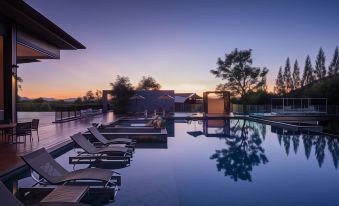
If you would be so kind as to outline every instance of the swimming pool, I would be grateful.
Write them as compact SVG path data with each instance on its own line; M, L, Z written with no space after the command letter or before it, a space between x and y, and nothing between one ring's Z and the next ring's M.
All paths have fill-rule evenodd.
M261 205L339 205L337 194L339 190L339 173L337 169L339 160L339 139L323 135L302 133L273 127L255 122L240 119L224 120L195 121L174 121L169 127L174 137L168 137L167 145L149 148L137 148L130 166L115 170L122 174L122 185L115 202L107 205ZM56 159L72 171L73 165L68 165L68 157L75 151L71 150ZM29 178L25 178L19 181L19 186L28 186L34 182ZM85 165L76 165L76 170L87 166Z

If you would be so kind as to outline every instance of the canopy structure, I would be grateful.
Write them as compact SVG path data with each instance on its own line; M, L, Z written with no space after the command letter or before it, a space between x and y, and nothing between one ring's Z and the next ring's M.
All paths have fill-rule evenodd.
M23 1L21 0L1 0L0 3L0 85L0 123L16 123L17 121L16 103L17 99L17 71L19 67L18 65L23 63L38 62L44 59L60 59L60 50L70 50L85 49L85 46L78 41L36 10Z
M320 113L326 114L327 112L327 98L272 98L271 101L271 111L275 113L282 114L322 114Z
M230 113L230 92L226 91L208 91L203 93L204 111L205 114L210 114L225 115L229 115Z

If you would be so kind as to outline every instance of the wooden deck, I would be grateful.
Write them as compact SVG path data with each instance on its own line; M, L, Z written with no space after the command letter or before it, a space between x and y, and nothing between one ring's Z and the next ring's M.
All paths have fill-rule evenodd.
M114 119L113 113L106 113L108 114L99 115L64 123L52 124L40 127L39 132L40 141L39 143L35 132L33 132L33 140L34 141L30 142L28 137L26 144L22 143L18 144L8 144L3 141L3 139L0 139L0 177L12 170L16 168L21 167L25 163L21 160L20 156L24 154L29 153L43 147L50 149L58 145L71 140L70 136L78 132L86 131L87 128L96 122L101 122L105 123L113 121Z

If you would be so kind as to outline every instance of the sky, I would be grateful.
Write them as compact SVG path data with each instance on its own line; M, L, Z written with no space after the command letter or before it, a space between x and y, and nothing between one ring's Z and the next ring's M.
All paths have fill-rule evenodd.
M196 92L200 94L204 91L213 90L222 80L216 78L210 73L210 69L215 69L217 59L236 49L253 49L253 66L268 67L268 88L272 90L279 67L284 66L287 56L293 61L298 58L299 65L303 68L306 55L310 55L314 66L315 56L321 46L325 52L327 66L332 58L335 47L339 45L339 28L338 24L339 14L339 1L287 0L272 0L202 1L198 0L192 1L160 0L156 1L130 0L119 1L115 0L26 0L26 2L86 46L87 50L61 51L61 60L45 60L41 62L21 65L19 69L19 75L24 79L23 88L19 95L32 98L43 97L66 98L83 96L87 90L110 89L109 83L114 81L117 75L129 77L132 83L136 85L143 76L152 76L162 85L162 89L173 89L177 92Z

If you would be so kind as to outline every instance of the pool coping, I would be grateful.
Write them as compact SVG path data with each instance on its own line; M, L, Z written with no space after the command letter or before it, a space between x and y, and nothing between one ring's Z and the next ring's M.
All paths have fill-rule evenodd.
M10 179L15 176L29 169L29 167L23 162L7 170L0 172L0 177L1 181L5 181ZM46 149L53 158L55 158L63 154L66 150L71 149L73 145L73 141L71 140L66 140L66 141L59 143L56 145L46 148Z

